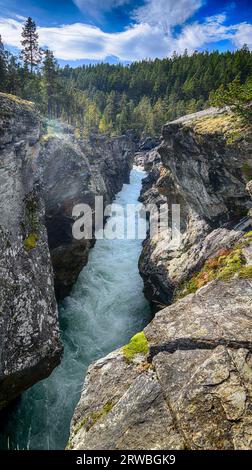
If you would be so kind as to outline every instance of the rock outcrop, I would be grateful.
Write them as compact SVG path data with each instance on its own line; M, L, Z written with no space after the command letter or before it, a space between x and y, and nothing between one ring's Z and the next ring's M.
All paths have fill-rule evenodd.
M0 409L23 391L39 380L48 376L55 366L59 364L62 351L59 335L57 307L54 294L53 277L48 246L46 229L44 223L44 205L34 169L35 161L39 151L40 127L40 120L32 104L11 96L0 94L0 152L1 156L0 177L0 209L1 213L0 230L0 336Z
M48 234L49 244L55 279L55 290L58 300L64 297L69 293L81 270L87 263L89 250L94 245L94 238L90 240L83 239L79 240L73 239L72 228L74 221L72 214L73 207L77 204L86 203L95 211L95 195L103 196L104 206L111 203L116 193L121 190L123 183L128 183L134 152L134 146L130 135L111 138L94 135L82 140L75 138L73 128L58 125L56 131L43 137L44 142L38 161L41 176L44 182L44 194L46 209L46 223Z
M160 195L170 204L180 200L182 208L182 241L177 249L170 249L170 229L163 231L160 237L145 241L139 267L145 282L145 290L154 303L171 304L158 312L145 330L132 338L129 344L91 365L86 378L81 398L73 418L68 449L194 449L252 449L252 239L251 222L248 213L251 204L249 195L250 187L246 182L252 175L251 128L244 125L228 110L211 110L178 120L165 126L163 134L164 139L158 151L162 158L151 171L156 176L141 196L142 200L160 201Z
M155 176L150 187L142 195L142 200L156 202L160 206L160 194L170 209L172 204L180 204L182 237L179 249L169 249L170 232L166 230L158 237L146 240L139 263L139 269L145 283L145 293L157 311L157 306L171 303L176 288L194 272L200 269L207 259L214 256L223 247L229 248L239 236L239 232L251 223L245 218L252 202L246 189L246 182L250 177L252 165L251 130L239 122L235 116L227 110L212 109L187 116L165 125L163 131L163 141L156 151L160 154L162 165L160 169L160 163L150 170Z

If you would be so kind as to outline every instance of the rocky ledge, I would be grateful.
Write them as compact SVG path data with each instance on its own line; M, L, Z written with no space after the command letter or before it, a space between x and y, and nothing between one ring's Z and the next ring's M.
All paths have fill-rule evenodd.
M251 129L238 120L229 110L210 110L166 124L163 131L163 142L156 151L151 168L156 176L140 198L181 204L182 240L180 247L175 250L170 248L170 229L163 232L160 238L145 241L140 266L149 298L165 307L158 312L153 320L144 330L133 337L129 344L91 365L87 374L81 398L73 417L68 449L252 449L252 235L249 211L251 204L245 183L252 178Z
M60 361L62 348L59 337L58 314L54 293L53 278L44 219L44 205L34 170L34 163L39 151L40 127L40 120L32 104L0 93L0 152L1 156L0 179L0 209L1 213L0 232L0 375L0 408L4 407L7 403L36 382L48 376Z

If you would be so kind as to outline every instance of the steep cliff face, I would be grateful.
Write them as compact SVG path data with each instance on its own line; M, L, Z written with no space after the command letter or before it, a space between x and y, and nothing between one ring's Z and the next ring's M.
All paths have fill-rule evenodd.
M155 303L168 304L172 301L175 289L194 272L200 269L207 259L214 256L223 247L228 248L240 237L240 232L250 223L246 218L251 202L245 183L251 176L252 161L251 130L238 121L236 117L226 110L212 109L184 117L166 125L163 130L163 141L157 150L161 156L162 168L149 190L153 195L161 193L169 204L180 203L182 237L181 244L178 250L170 250L168 246L170 235L169 231L164 231L161 237L146 241L139 264L139 268L145 282L146 295Z
M182 220L182 243L176 250L170 248L170 230L164 230L159 238L145 241L140 262L140 267L149 296L153 301L171 305L159 311L151 323L123 348L96 362L89 369L81 398L74 415L68 449L252 449L252 416L251 412L252 380L252 314L251 310L252 280L252 235L250 218L246 215L251 204L249 195L246 191L246 181L252 177L251 129L241 123L228 111L209 110L165 125L163 135L164 139L159 150L161 157L153 183L142 195L143 199L160 200L160 193L170 204L181 200Z
M60 360L62 349L59 338L57 307L54 294L53 279L44 220L44 207L34 169L34 162L39 151L40 121L32 104L11 96L0 94L0 152L1 156L0 175L0 209L1 213L0 226L0 342L0 409L24 390L39 380L48 376Z
M95 212L95 195L104 196L104 206L110 203L117 192L121 189L123 184L128 181L133 158L134 146L129 136L123 136L110 139L100 136L92 136L83 140L76 139L72 128L58 125L58 129L54 136L45 136L43 147L39 155L38 163L44 184L44 193L46 208L46 223L50 249L55 278L55 288L56 296L60 299L69 293L81 270L87 263L89 251L94 242L94 238L90 240L77 240L72 237L72 226L75 220L72 216L72 210L75 205L83 203L88 204Z

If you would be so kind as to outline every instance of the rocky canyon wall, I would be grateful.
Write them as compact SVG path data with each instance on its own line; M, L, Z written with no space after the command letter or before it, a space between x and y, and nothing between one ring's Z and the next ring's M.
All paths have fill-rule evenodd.
M72 211L74 204L88 203L95 210L94 200L96 195L104 196L104 205L111 203L114 196L129 178L134 151L134 146L129 135L111 138L92 135L85 139L76 138L73 128L56 121L47 123L47 132L33 104L22 100L12 95L0 94L0 207L1 211L0 226L1 237L0 246L0 408L5 406L23 391L38 381L48 376L59 363L62 355L62 346L60 342L57 305L55 295L60 299L69 293L81 270L88 260L88 252L94 242L94 237L90 240L75 240L72 235L73 216Z
M35 382L48 376L56 365L59 364L62 351L59 335L57 305L55 300L53 274L48 246L46 229L44 223L44 203L42 199L38 181L35 176L34 163L40 148L39 142L41 130L39 117L31 103L22 101L17 98L0 94L0 209L1 213L0 226L1 235L0 242L0 394L0 409Z

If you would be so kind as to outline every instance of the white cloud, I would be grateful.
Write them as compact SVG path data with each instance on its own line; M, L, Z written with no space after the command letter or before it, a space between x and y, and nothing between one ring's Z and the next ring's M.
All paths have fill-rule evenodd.
M0 33L2 37L3 42L8 45L16 47L20 47L20 42L22 27L22 22L9 18L0 18Z
M189 18L199 9L203 2L203 0L146 0L146 3L142 6L136 9L133 13L133 17L140 23L147 23L153 25L161 25L168 29L173 26L182 24Z
M103 13L111 10L114 8L116 8L128 3L132 0L73 0L77 7L84 13L86 13L96 19L101 20L102 16Z
M243 24L238 25L236 32L235 32L233 40L235 45L238 47L242 47L245 43L252 49L252 24L245 23L241 23Z
M232 39L232 33L233 27L227 26L223 24L226 18L224 14L214 16L207 18L204 23L200 23L196 22L192 24L185 26L182 31L180 35L175 39L174 44L174 50L180 53L187 49L189 53L192 53L194 50L204 46L210 43L217 42L224 39Z
M86 24L78 23L53 27L38 27L40 45L48 47L54 51L56 58L68 61L86 59L103 60L109 56L115 56L124 61L140 60L144 58L161 58L172 54L174 50L180 53L187 48L189 53L208 44L225 39L230 39L238 47L242 46L245 41L252 47L252 24L245 23L229 26L225 25L225 14L206 18L202 23L196 22L186 25L177 36L173 36L171 30L164 34L163 28L160 24L153 25L146 23L138 23L119 33L106 33L100 28ZM20 41L23 22L16 19L0 17L0 33L5 44L20 48Z
M118 57L122 60L139 60L145 57L162 57L167 54L168 45L162 31L158 28L154 28L147 24L141 24L133 26L123 32L117 33L105 33L100 28L80 23L56 27L38 27L40 46L47 46L52 49L58 59L69 60L74 60L86 58L97 59L103 59L108 56L112 55ZM0 29L4 43L11 46L20 47L20 40L22 28L22 23L12 19L8 19L0 18Z

